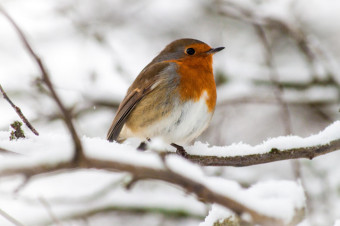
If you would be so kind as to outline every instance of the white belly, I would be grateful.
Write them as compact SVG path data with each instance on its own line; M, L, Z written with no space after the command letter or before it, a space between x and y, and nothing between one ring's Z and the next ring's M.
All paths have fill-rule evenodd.
M181 145L189 144L193 140L201 134L207 127L212 117L213 113L208 111L208 108L206 104L206 95L202 95L199 101L188 101L179 107L175 108L172 112L168 117L156 122L150 126L144 129L137 134L129 134L143 139L148 138L159 137L163 139L166 143L175 143Z
M184 105L181 114L179 123L174 125L170 127L171 131L163 137L169 142L175 143L181 145L187 144L199 136L208 126L213 114L210 112L208 110L205 99L200 101L196 102L191 101L185 104Z

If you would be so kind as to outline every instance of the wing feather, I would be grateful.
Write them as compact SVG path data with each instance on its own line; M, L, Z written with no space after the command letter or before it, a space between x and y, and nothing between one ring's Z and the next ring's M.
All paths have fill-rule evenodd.
M126 96L122 102L119 107L116 115L111 125L107 135L107 139L111 142L118 139L118 137L128 117L132 111L140 101L156 87L160 84L157 81L158 76L165 68L169 66L169 62L162 62L151 65L148 65L139 75L129 89Z

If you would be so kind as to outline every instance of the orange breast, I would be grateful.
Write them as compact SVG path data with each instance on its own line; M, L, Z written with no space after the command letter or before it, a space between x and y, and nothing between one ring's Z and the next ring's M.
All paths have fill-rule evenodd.
M172 61L177 63L179 67L178 72L180 76L180 81L179 90L181 98L184 101L190 100L197 101L201 98L202 95L205 91L207 94L207 98L206 102L208 107L209 112L213 112L216 104L216 87L213 74L212 63L212 55L206 55L204 56L190 57L186 57L180 60Z

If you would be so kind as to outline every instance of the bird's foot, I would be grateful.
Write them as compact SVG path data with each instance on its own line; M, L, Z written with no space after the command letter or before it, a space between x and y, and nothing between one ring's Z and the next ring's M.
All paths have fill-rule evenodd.
M144 142L141 142L139 146L137 148L138 151L145 151L147 149L147 145L146 142L142 141Z
M143 142L141 142L139 146L138 145L137 150L141 151L145 151L147 148L147 144L144 140ZM149 142L151 142L151 139L147 137L146 140Z
M174 143L171 143L171 146L175 147L177 149L176 152L178 154L184 157L185 159L188 155L184 148L181 146Z

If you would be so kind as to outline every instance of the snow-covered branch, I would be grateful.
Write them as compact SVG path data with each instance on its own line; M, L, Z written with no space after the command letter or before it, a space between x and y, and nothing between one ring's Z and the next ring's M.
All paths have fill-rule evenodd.
M265 225L284 225L294 219L301 218L299 210L287 217L272 215L265 211L257 210L255 202L261 201L254 197L250 198L247 194L247 190L241 188L233 182L218 178L205 176L199 167L194 164L175 155L167 155L163 161L157 153L150 152L142 153L137 151L131 146L114 143L112 144L100 139L91 139L87 138L83 140L85 146L86 157L80 161L76 162L72 161L70 148L66 147L60 151L64 153L63 158L57 159L52 159L55 154L53 150L38 150L29 157L22 156L7 158L1 162L0 175L5 176L23 174L31 178L36 175L40 175L50 173L61 173L76 169L97 169L109 171L113 171L126 172L130 173L135 180L140 180L151 179L164 181L179 186L188 192L196 195L200 200L210 203L216 203L229 209L238 215L249 214L251 218L250 222ZM37 145L37 141L33 142L29 140L23 140L15 145L11 142L0 142L8 148L14 148L14 151L22 152L20 145L32 146L32 148ZM43 148L45 143L52 145L61 143L64 139L56 139L52 136L42 136L38 146ZM303 206L299 204L292 209L300 210ZM271 204L271 208L275 208Z
M302 220L305 206L305 198L302 186L295 182L283 181L261 182L248 188L242 188L239 184L221 177L207 176L202 170L200 166L247 166L284 160L303 158L311 159L340 149L340 122L335 122L319 134L304 138L289 136L273 138L257 146L252 146L244 144L236 144L218 147L198 142L191 146L185 147L182 157L174 154L160 154L150 150L142 153L137 151L132 145L124 144L110 143L103 139L97 138L79 138L76 130L72 121L72 116L85 112L94 105L107 106L117 106L118 101L110 103L106 100L85 98L87 103L76 112L66 108L56 92L43 62L32 48L24 34L7 13L3 11L19 35L27 51L33 58L39 69L42 79L61 111L61 116L65 122L70 134L64 134L54 130L52 134L43 133L40 137L31 136L12 142L8 140L7 132L0 132L0 177L20 175L24 175L25 179L20 186L23 190L38 178L50 179L51 173L66 176L77 170L89 173L93 169L102 174L109 171L110 176L118 172L132 178L125 186L120 183L118 187L125 191L125 187L135 189L138 182L142 180L154 180L167 182L196 197L201 201L214 204L211 212L221 211L220 207L230 210L242 220L249 224L274 225L293 225ZM268 28L277 27L295 40L297 45L309 60L311 64L316 60L314 51L310 47L306 34L285 21L270 17L263 17L245 8L231 5L232 11L221 7L221 14L230 17L244 20L261 28L261 35L265 35L261 27ZM292 99L282 96L279 101L281 105L301 103L305 104L326 103L318 94L316 100L309 97L306 101L300 98ZM68 219L64 217L59 218L61 212L55 211L54 206L59 204L53 200L40 198L45 209L56 222L60 219ZM256 101L263 103L277 103L274 98L258 99L252 96L248 98L240 97L229 100L235 103ZM14 218L16 214L3 201L0 210L0 215L6 216L7 222ZM103 210L103 206L91 206L80 214L69 214L73 216L88 216L92 209ZM267 67L272 67L270 50L268 52ZM162 194L152 199L169 195L166 190ZM81 206L85 203L84 199L77 199ZM228 99L220 102L220 105L227 104ZM107 200L106 206L112 205L111 200ZM69 196L73 198L74 194L67 190ZM98 201L99 197L95 196L92 200ZM332 103L338 99L326 100ZM257 131L249 128L253 134ZM11 155L7 153L18 153L18 155ZM60 115L51 114L52 118ZM144 201L149 201L143 195ZM121 199L124 204L128 201ZM307 87L314 83L307 83ZM264 39L263 44L268 45ZM9 192L20 190L18 188ZM76 188L74 192L80 192Z
M240 193L245 192L242 188L235 189L231 183L224 179L206 176L197 165L176 155L166 155L163 160L157 152L139 152L132 145L114 143L110 143L103 139L95 138L83 138L82 143L84 144L85 156L81 161L76 162L72 161L72 151L67 136L45 135L38 137L32 137L28 139L19 140L14 143L1 138L0 146L17 153L24 153L26 149L34 150L29 156L23 155L12 155L0 160L0 176L5 176L21 174L25 175L29 178L39 175L51 173L62 173L77 169L97 169L109 171L127 172L131 174L134 181L149 179L164 181L179 186L188 192L194 194L201 200L211 203L216 203L229 209L239 215L246 213L251 215L251 223L260 223L264 225L283 225L297 218L301 218L301 206L293 208L298 212L286 217L268 214L268 212L259 210L254 203L245 200ZM197 142L192 146L186 147L189 159L199 161L206 161L205 164L216 165L230 165L239 166L301 157L312 158L335 150L340 148L340 121L334 123L318 134L305 138L290 136L274 138L256 146L252 146L244 144L235 144L224 147L208 147L208 145ZM280 207L271 205L272 209L280 210ZM2 137L6 138L6 133L2 132ZM58 149L58 158L56 158L56 149Z
M270 149L265 153L261 153L245 155L229 156L219 156L209 155L205 156L192 154L186 154L184 157L189 160L204 166L234 166L239 167L248 166L279 161L286 160L303 158L312 159L321 155L340 150L340 139L338 139L330 142L330 143L307 147L294 148L288 149L279 149L274 147Z

